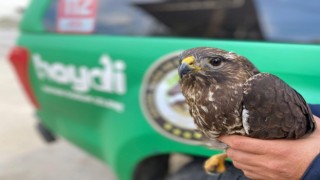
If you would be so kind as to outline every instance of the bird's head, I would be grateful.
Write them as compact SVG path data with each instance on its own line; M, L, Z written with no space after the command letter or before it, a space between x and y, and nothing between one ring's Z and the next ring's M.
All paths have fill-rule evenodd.
M181 80L186 79L195 79L196 76L201 77L205 77L215 81L219 83L228 80L233 80L236 82L242 83L250 76L254 74L259 73L252 63L242 56L235 54L237 53L229 52L215 48L201 47L187 50L181 53L180 57L181 61L178 71L180 76Z

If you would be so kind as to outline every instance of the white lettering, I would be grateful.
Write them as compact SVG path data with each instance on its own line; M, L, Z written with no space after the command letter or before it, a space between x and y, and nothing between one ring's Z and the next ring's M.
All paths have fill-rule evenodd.
M84 103L88 103L102 107L109 109L111 109L119 113L123 112L125 108L124 104L120 102L111 99L107 99L100 97L94 96L86 94L80 94L76 92L66 90L54 87L48 86L44 85L46 86L42 86L42 91L49 94L66 98L79 101Z
M64 67L64 65L60 63L57 63L53 64L49 69L47 65L47 70L50 78L58 82L58 83L65 84L63 83L68 83L69 79L67 75L67 71L68 71L67 67Z
M81 66L78 68L73 65L66 65L60 62L50 62L43 60L40 54L33 54L32 58L38 79L46 79L54 82L60 84L66 85L70 85L73 90L80 92L87 92L92 89L95 90L109 93L124 94L126 93L126 74L124 73L126 66L124 62L120 60L113 62L111 58L107 55L102 55L100 59L100 63L102 67L89 68L85 66Z
M113 65L110 57L106 55L102 55L100 62L103 66L104 68L100 75L102 77L108 77L106 78L99 78L102 80L101 84L102 82L100 89L101 87L101 91L110 92L112 92L114 88L113 85L115 83L111 82L114 80L113 73Z
M87 92L90 88L90 77L85 76L88 74L88 68L83 66L82 65L79 69L79 71L77 74L76 68L73 66L71 66L70 69L68 76L73 80L72 87L73 90L81 92Z
M95 1L91 0L65 0L64 3L65 4L64 13L67 15L71 15L69 16L76 15L86 16L90 15L91 11L90 7L93 3Z
M118 80L115 83L115 88L118 92L123 93L127 92L126 91L126 84L123 83L126 82L126 76L122 73L125 69L126 68L125 64L121 61L117 61L116 63L115 61L115 70L114 74L115 78L114 79Z

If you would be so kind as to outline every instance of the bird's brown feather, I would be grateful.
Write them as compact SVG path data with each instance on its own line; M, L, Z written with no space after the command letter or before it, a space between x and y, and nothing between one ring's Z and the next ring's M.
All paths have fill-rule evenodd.
M186 74L181 75L180 83L183 94L190 109L190 113L193 118L196 125L207 137L214 139L221 135L226 135L235 134L246 135L258 138L268 139L283 138L299 138L308 133L312 132L315 126L311 112L301 95L281 80L272 75L258 74L259 72L251 62L244 57L234 53L215 48L195 48L182 52L181 59L193 56L195 60L194 65L200 66L195 70L193 70ZM216 55L224 57L225 61L225 65L220 68L212 68L207 64L208 58ZM249 130L245 129L243 125L250 126Z
M278 138L291 139L295 139L300 138L314 130L314 124L310 109L300 94L298 93L283 81L277 77L273 75L265 73L262 73L250 78L243 86L244 90L243 106L248 112L248 117L247 121L250 127L248 131L249 132L249 136L262 139L274 139Z

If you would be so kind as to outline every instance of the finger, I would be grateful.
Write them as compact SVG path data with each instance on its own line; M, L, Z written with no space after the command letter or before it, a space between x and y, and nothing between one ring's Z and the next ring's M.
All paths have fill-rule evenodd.
M265 179L269 179L269 178L262 175L255 173L257 172L247 171L243 171L244 175L249 178L252 179L261 179L259 180Z
M266 179L266 177L260 173L264 171L264 170L258 167L254 166L249 166L240 162L236 161L234 161L232 162L235 167L243 171L246 177L248 177L252 179Z
M232 162L235 167L244 171L244 170L247 171L257 171L257 167L255 166L248 165L240 162L241 161L234 161L236 160L232 161Z
M264 140L247 137L241 136L232 135L230 136L222 136L218 139L223 142L229 146L233 149L234 149L247 152L250 153L259 154L263 154L267 153L268 149L268 141L271 141L269 140Z
M241 151L236 150L231 148L228 148L226 152L228 157L234 161L239 162L248 166L256 166L254 167L261 165L258 163L261 163L262 159L260 155L249 153Z

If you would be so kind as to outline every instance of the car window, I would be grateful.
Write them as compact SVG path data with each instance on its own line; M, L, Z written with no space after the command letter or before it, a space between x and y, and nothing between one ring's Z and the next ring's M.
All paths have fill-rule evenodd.
M303 43L319 43L320 35L320 15L317 10L320 8L320 2L316 0L305 1L295 0L282 0L276 1L254 0L143 0L52 0L44 16L43 23L47 31L56 33L89 34L123 35L136 36L165 36L228 39L273 41Z
M320 7L320 1L316 0L300 1L302 0L283 0L273 1L259 0L255 0L258 14L265 38L270 41L292 42L315 43L320 43L320 15L319 11Z
M221 1L223 0L207 1L188 1L178 0L170 1L148 0L53 0L45 13L44 20L44 24L47 31L59 33L74 33L120 35L141 36L171 36L194 37L209 37L235 39L262 39L261 32L256 17L256 13L253 7L252 1L241 0ZM65 11L70 6L75 6L75 4L82 4L89 1L92 4L96 4L95 15L94 27L92 31L86 30L80 25L78 29L74 30L71 26L76 26L82 23L84 24L87 17L81 17L77 20L71 21L66 25L69 30L63 31L59 30L60 22L61 19L68 19L68 17L61 17L58 11Z

